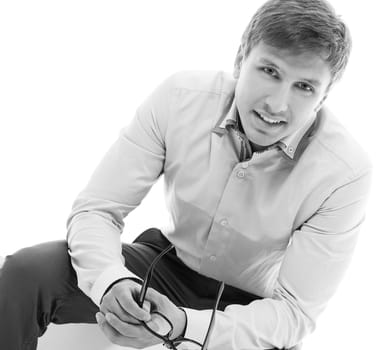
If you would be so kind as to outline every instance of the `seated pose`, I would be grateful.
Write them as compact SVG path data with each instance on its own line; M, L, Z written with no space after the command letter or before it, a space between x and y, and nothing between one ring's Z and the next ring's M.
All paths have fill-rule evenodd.
M186 71L175 73L158 86L140 106L130 124L123 128L74 202L67 224L68 232L66 240L41 244L23 249L7 257L0 275L0 348L10 350L36 350L37 340L51 323L98 323L100 329L112 343L132 348L141 348L161 343L172 349L281 349L298 348L304 337L313 331L318 318L335 292L349 264L363 220L370 183L371 165L366 154L323 103L346 67L351 46L348 28L325 0L269 0L255 13L242 36L232 75L219 71ZM152 186L163 175L169 223L163 227L149 228L128 245L121 241L125 217L139 205Z

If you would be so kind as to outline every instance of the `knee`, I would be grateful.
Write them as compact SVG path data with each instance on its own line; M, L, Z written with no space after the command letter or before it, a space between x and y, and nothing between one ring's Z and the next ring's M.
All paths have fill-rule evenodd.
M68 253L68 248L65 241L57 241L40 244L22 249L7 257L2 268L0 278L4 283L15 285L22 289L27 288L32 285L40 285L45 282L49 283L58 278L63 279L68 273L68 269L70 265L70 259Z

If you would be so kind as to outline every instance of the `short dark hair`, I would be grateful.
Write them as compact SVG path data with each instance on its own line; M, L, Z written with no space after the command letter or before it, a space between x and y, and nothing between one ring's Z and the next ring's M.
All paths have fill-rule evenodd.
M277 48L290 50L294 53L313 52L321 55L329 65L333 83L340 79L346 67L350 54L352 43L350 33L348 28L328 2L324 0L269 0L255 13L242 36L235 62L235 72L240 69L242 59L247 57L254 46L262 41L266 44Z

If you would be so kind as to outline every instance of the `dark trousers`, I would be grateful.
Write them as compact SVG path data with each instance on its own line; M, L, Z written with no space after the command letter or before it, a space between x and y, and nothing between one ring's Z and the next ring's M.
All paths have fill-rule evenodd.
M38 338L44 334L50 322L57 324L74 323L96 323L95 316L99 309L77 286L77 278L71 264L66 241L56 241L25 248L7 257L2 269L0 269L0 349L13 350L29 350L36 349ZM197 309L212 309L215 301L218 285L217 281L201 275L190 269L177 257L173 249L159 261L151 281L151 287L168 296L169 299L177 305ZM149 229L144 232L131 244L123 244L123 253L126 267L137 275L143 278L149 265L160 252L170 243L158 229ZM219 307L221 311L229 304L247 304L259 297L233 287L226 285Z

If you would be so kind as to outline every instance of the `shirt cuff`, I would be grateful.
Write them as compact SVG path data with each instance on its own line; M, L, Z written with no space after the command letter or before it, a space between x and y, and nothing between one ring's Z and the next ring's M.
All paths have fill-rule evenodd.
M138 276L131 272L126 268L122 265L113 265L108 268L102 272L93 285L91 291L90 296L93 302L98 306L100 306L101 300L105 292L110 285L114 282L119 279L130 278L136 278L142 280Z
M186 308L183 308L187 315L187 328L185 333L185 337L196 341L203 344L205 338L207 333L210 321L212 310L198 310Z

